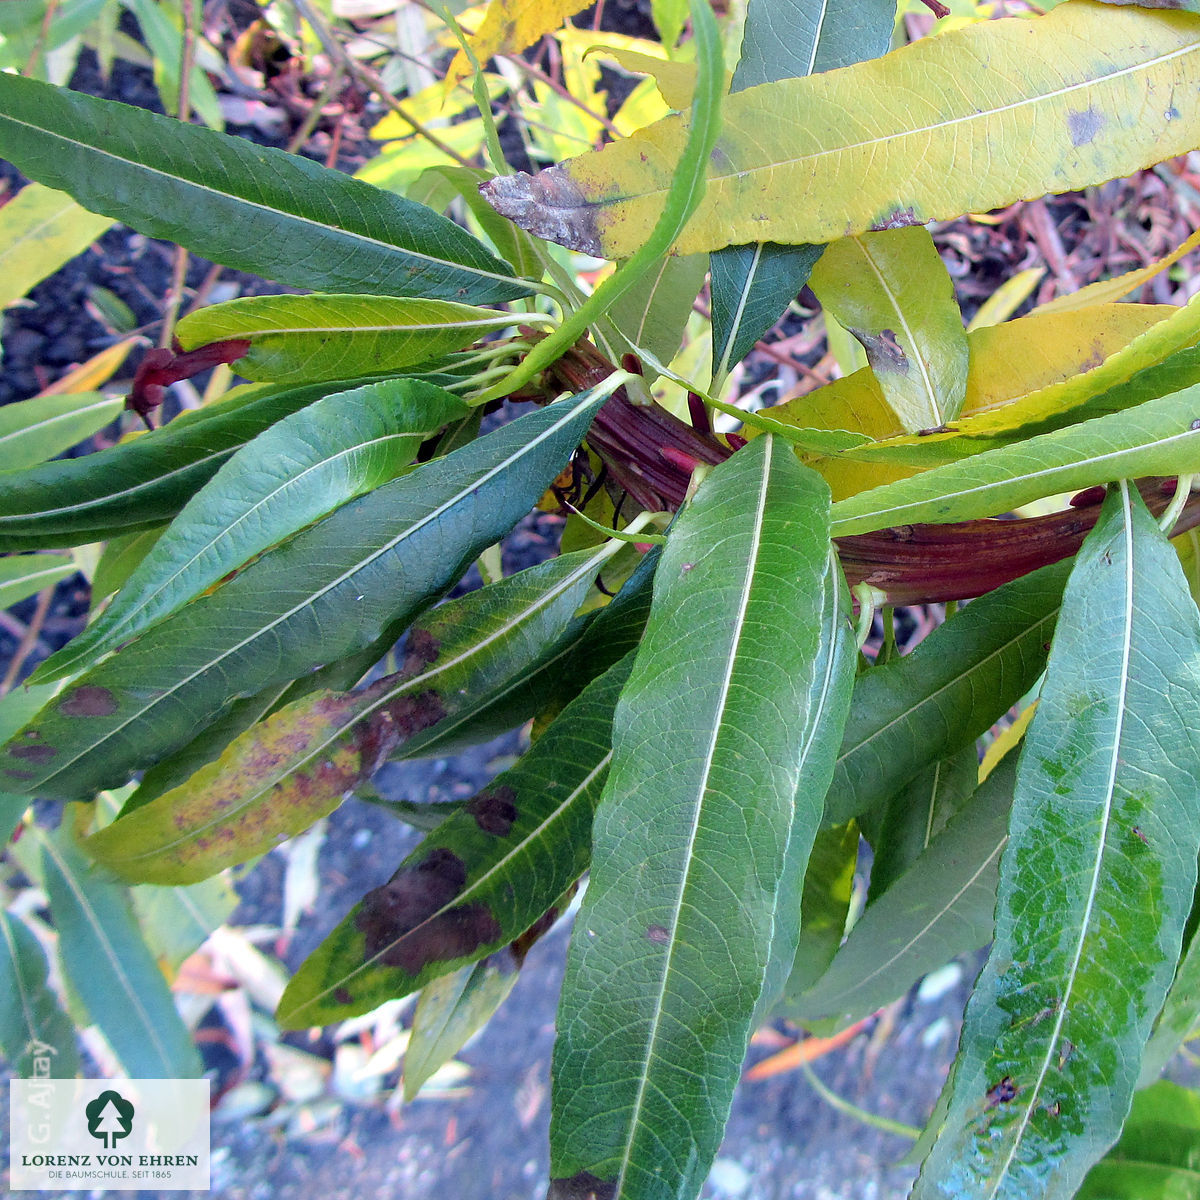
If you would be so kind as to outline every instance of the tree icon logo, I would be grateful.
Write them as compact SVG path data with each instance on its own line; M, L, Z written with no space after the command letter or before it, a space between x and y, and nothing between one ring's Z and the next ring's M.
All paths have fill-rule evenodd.
M133 1104L111 1088L103 1092L84 1107L89 1134L103 1142L105 1149L112 1150L117 1140L128 1136L131 1132L135 1109Z

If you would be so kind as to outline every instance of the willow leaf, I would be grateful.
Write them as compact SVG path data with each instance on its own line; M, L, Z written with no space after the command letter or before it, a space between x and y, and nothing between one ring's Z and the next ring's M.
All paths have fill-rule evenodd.
M462 348L513 322L510 314L443 300L397 298L385 296L321 294L310 296L271 296L242 298L196 311L180 321L176 333L185 351L223 339L245 339L251 344L246 354L235 362L237 372L249 379L283 384L301 383L406 370Z
M25 792L81 797L179 749L238 699L371 646L390 633L395 637L415 614L443 593L483 549L497 541L538 499L578 443L609 390L603 386L529 414L346 505L255 561L234 579L159 624L60 693L35 721L0 751L0 785Z
M43 589L52 586L76 573L78 568L69 556L57 554L22 554L0 557L0 608L7 608Z
M890 0L749 0L744 26L741 56L733 74L731 92L787 78L797 78L843 67L887 52L896 14ZM771 242L757 242L716 251L711 257L714 378L721 379L775 323L806 282L813 267L824 246L787 246Z
M811 683L821 648L822 579L828 566L827 488L797 463L785 444L766 435L715 468L674 526L657 569L653 609L632 674L614 719L614 762L595 823L592 876L572 942L558 1022L551 1135L551 1197L560 1200L594 1191L614 1200L697 1194L716 1152L767 973L775 926L774 911L786 857L812 846L821 804L814 792L797 792L810 718ZM837 741L838 731L825 726L810 736Z
M820 242L869 230L916 224L997 208L1021 198L1082 188L1191 150L1200 127L1200 22L1187 13L1158 13L1074 0L1040 19L985 21L914 43L881 58L825 74L764 84L728 97L703 201L673 248L681 254L767 239L785 243ZM633 252L654 225L687 135L687 119L674 115L605 148L537 174L507 176L491 186L491 203L530 231L588 253L617 258ZM1019 157L995 154L999 144L1021 146Z
M976 455L853 496L834 505L834 527L836 534L860 533L912 522L949 522L1002 514L1035 499L1124 478L1145 475L1175 475L1192 470L1200 459L1200 384L1116 413Z
M527 295L530 289L475 239L444 216L306 159L117 103L53 87L15 75L0 77L0 153L29 177L69 193L86 208L105 213L150 236L176 241L199 255L292 287L328 291L420 296L487 303Z
M194 492L204 485L239 447L279 420L329 394L353 385L333 382L302 387L253 386L230 393L222 402L185 413L165 426L90 455L47 463L21 471L0 473L0 550L15 550L53 545L76 545L149 528L175 516Z
M1087 1170L1117 1137L1130 1106L1145 1045L1172 978L1196 884L1200 829L1192 811L1200 782L1200 615L1188 595L1177 559L1134 490L1124 483L1113 489L1068 582L1041 694L1019 762L1008 844L1001 858L994 947L968 1006L947 1121L922 1171L915 1197L1073 1197Z
M329 396L275 424L234 454L189 503L137 567L110 606L86 630L36 672L38 680L60 678L95 660L175 611L262 552L346 502L395 478L410 464L422 442L468 411L464 401L418 380L390 380Z
M51 1077L72 1079L80 1068L74 1027L48 983L48 965L46 955L35 935L21 919L0 910L0 984L7 999L0 1011L0 1049L10 1069L19 1077L34 1077L34 1058L49 1062Z
M899 877L868 906L820 979L793 977L781 1010L794 1019L806 1021L832 1019L837 1026L849 1025L904 994L918 979L959 955L980 949L992 935L999 857L1007 838L1008 809L1012 796L1015 760L997 770Z
M521 760L438 825L401 866L389 882L369 893L300 967L280 1002L277 1018L288 1029L321 1024L371 1010L386 999L410 993L435 978L497 950L536 923L588 866L592 817L610 765L613 711L632 665L629 656L590 684L531 747Z
M232 741L219 758L200 769L187 781L89 837L84 848L113 872L129 881L180 884L193 882L265 852L280 839L300 833L336 807L347 792L370 777L399 742L450 717L477 709L514 685L569 636L573 614L616 544L553 559L442 606L409 631L404 668L348 695L326 691L294 701Z
M56 925L64 974L131 1078L196 1078L203 1074L199 1056L156 961L141 936L125 890L99 874L80 852L72 832L66 824L53 834L39 834L45 885Z
M832 784L826 798L825 824L839 824L882 806L923 769L973 743L1035 684L1041 674L1070 565L1060 563L1040 570L1005 585L966 606L927 637L910 654L864 673L858 681Z
M883 394L908 432L938 427L957 416L964 402L968 368L968 344L952 282L927 229L916 227L843 238L831 243L813 269L810 285L825 309L860 341Z
M52 458L89 437L119 416L124 402L95 392L81 394L51 394L9 404L0 409L0 461L5 472L32 467Z

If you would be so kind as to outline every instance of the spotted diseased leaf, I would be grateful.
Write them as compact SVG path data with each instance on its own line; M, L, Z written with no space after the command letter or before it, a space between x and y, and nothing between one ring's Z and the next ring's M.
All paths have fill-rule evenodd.
M289 704L240 736L218 757L184 783L96 833L84 843L89 853L124 879L139 882L186 884L263 853L284 837L295 835L335 808L346 793L371 776L399 744L449 718L475 711L511 688L563 643L573 644L573 616L596 575L618 543L542 563L443 606L408 633L403 669L353 693L320 692Z
M829 245L813 269L810 285L824 307L859 340L887 401L907 431L938 428L957 416L964 400L968 369L968 344L952 282L927 229L916 227L842 238Z
M201 256L293 287L325 291L414 296L487 303L525 296L531 289L467 232L433 211L306 159L137 109L6 73L0 80L0 153L30 178L70 193L82 206L115 218L148 235L178 242Z
M1195 889L1200 827L1192 811L1200 783L1200 620L1174 555L1135 491L1125 483L1111 490L1099 522L1083 546L1065 593L1042 692L1019 762L1008 844L1001 859L994 947L968 1006L947 1121L922 1171L916 1197L1072 1197L1088 1169L1116 1138L1129 1110L1145 1045L1172 978Z
M783 243L815 243L862 232L913 225L1001 207L1017 199L1070 190L1126 174L1194 148L1200 120L1200 26L1193 15L1104 5L1081 0L1031 20L984 21L912 44L879 59L810 77L762 84L728 97L703 201L673 248L683 254L767 239ZM583 155L537 175L508 175L488 186L491 203L526 229L588 253L617 258L632 253L654 225L687 134L687 119L673 115L596 153ZM999 144L1021 146L1018 156L996 154Z
M555 1200L589 1194L619 1198L695 1195L716 1152L768 969L775 927L774 914L786 856L806 856L819 822L819 795L797 788L806 751L814 673L822 648L822 614L828 558L827 489L768 434L715 468L673 526L657 570L651 617L614 721L614 763L595 824L592 877L575 929L559 1016L554 1065L550 1195ZM825 725L811 736L837 741L839 730Z
M462 400L421 380L400 379L377 383L328 396L275 424L237 452L189 503L135 569L115 599L85 631L35 672L40 682L73 673L175 611L262 552L346 502L404 473L423 442L469 410Z
M516 54L530 46L545 34L553 32L569 17L588 7L587 0L489 0L482 22L467 41L478 63L485 64L497 54ZM460 49L448 68L445 83L447 90L472 73L472 68L466 52Z
M348 504L256 560L231 581L160 623L57 695L44 712L0 750L0 786L23 793L83 797L182 747L238 699L398 636L412 618L447 590L481 551L499 539L536 502L580 440L609 390L603 385L531 413Z
M408 994L465 963L474 962L504 946L538 921L587 867L592 816L610 765L613 710L632 664L629 655L582 691L517 764L440 823L389 880L366 896L298 970L282 999L276 1018L288 1029L323 1024L368 1011L387 999Z

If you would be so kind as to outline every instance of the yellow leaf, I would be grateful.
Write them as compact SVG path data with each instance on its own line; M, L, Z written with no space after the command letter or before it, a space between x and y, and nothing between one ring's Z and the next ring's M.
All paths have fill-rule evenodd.
M997 326L984 327L968 333L969 361L963 415L994 410L1072 378L1091 356L1102 363L1139 336L1179 311L1171 306L1114 304L1090 307L1077 313L1034 314ZM849 430L879 440L895 437L902 431L871 370L864 369L824 387L766 410L769 416L794 427ZM804 459L823 474L837 499L914 474L913 469L900 464L855 462L841 456Z
M405 112L422 125L433 128L438 122L446 122L470 110L477 112L475 98L469 89L461 89L449 95L440 81L405 99L403 107ZM406 139L414 136L414 127L397 113L389 112L371 129L370 136L376 140ZM502 76L484 72L483 78L489 97L495 99L507 91L510 85Z
M872 229L893 228L998 207L1018 199L1081 188L1191 150L1200 142L1200 20L1195 15L1113 7L1090 0L1070 0L1042 18L985 21L844 69L753 87L726 98L704 199L673 249L683 254L769 239L785 243L819 243ZM656 223L685 143L688 117L669 117L625 140L537 174L505 176L486 185L491 204L532 232L588 253L615 258L636 252Z
M1018 744L1025 733L1037 708L1036 698L1023 710L1013 722L1002 730L990 743L980 763L978 779L981 785L1005 756Z
M141 339L135 336L127 338L102 350L84 363L72 369L44 390L40 395L71 394L94 391L111 378L123 363L129 352Z
M1032 267L1017 273L998 287L981 306L968 325L968 330L999 324L1009 319L1015 311L1034 290L1045 274L1045 267Z
M478 61L483 64L497 54L515 54L531 45L544 34L557 29L568 17L587 8L590 0L491 0L483 21L478 30L467 40ZM446 79L447 90L471 73L471 66L465 53L460 49L451 64Z

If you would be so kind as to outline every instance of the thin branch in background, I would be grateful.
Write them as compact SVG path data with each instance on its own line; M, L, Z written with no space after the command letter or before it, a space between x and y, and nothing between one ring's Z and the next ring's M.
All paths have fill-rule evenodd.
M552 75L542 71L524 59L513 55L507 55L510 61L522 71L548 86L562 99L584 112L587 116L601 124L615 138L622 138L619 130L607 116L596 112L576 97L561 83L556 80Z
M289 140L286 149L288 153L296 154L302 149L315 129L323 111L342 85L346 75L346 68L341 61L335 63L330 78L310 108L303 121Z
M0 696L7 694L17 682L29 657L37 646L56 589L52 586L42 590L39 594L35 611L15 652L3 679L0 683Z
M307 0L290 0L294 9L311 27L332 62L342 64L346 71L361 83L418 134L461 166L470 167L471 163L418 120L410 115L388 90L378 75L368 67L353 58Z
M23 72L24 76L31 76L37 65L39 60L46 57L45 48L49 38L50 28L59 6L60 0L47 0L38 37L27 61Z
M190 119L190 78L193 67L195 51L195 0L182 0L183 30L180 58L180 76L176 118L185 123ZM166 348L171 346L185 287L189 260L188 251L182 246L176 246L165 314L158 342L159 347Z

